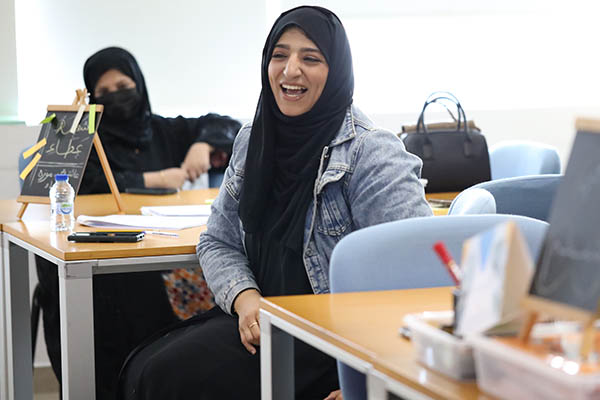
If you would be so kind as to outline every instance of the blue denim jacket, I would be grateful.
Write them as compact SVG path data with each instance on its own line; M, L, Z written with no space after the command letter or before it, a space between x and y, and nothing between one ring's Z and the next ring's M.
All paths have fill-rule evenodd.
M351 106L337 135L323 151L314 190L314 199L307 211L305 229L303 259L307 274L314 293L326 293L330 292L329 277L329 261L334 246L346 235L356 230L376 224L412 217L432 215L432 211L425 199L423 188L419 180L422 163L420 159L406 151L400 139L390 132L374 128L370 120L355 107ZM249 266L244 245L244 232L238 212L239 198L244 179L245 161L251 128L249 123L243 127L235 140L232 157L217 199L213 203L207 229L200 237L197 247L197 254L206 279L218 305L226 312L232 312L233 301L240 292L251 287L259 290ZM327 167L323 172L324 159L329 156Z

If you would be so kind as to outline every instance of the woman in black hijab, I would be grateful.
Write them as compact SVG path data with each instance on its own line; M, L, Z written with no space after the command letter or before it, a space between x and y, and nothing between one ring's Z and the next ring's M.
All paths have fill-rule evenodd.
M84 80L90 95L90 103L103 104L105 108L99 130L104 149L119 189L153 187L180 188L186 179L193 180L212 166L219 168L225 167L236 135L241 125L238 121L212 113L198 118L166 118L152 114L144 77L134 57L124 49L111 47L97 52L86 61L84 68ZM177 321L180 315L185 316L202 310L191 310L182 293L169 292L169 300L161 271L94 276L94 330L96 373L96 399L114 399L119 370L128 353L151 334ZM57 378L61 379L60 341L57 268L47 260L35 257L40 285L45 337L50 360ZM92 149L78 194L109 193L109 187L96 152ZM201 270L196 270L194 277L194 282L203 281ZM177 270L164 275L165 280L170 280ZM209 294L203 303L213 304ZM198 291L192 295L198 305ZM205 294L207 290L200 286L196 289ZM189 282L177 282L189 288Z
M350 49L343 26L335 14L325 8L302 6L283 13L274 24L263 50L261 74L262 88L253 124L243 127L235 141L231 162L225 174L224 188L214 203L206 232L200 236L197 252L207 280L219 307L184 322L176 328L157 335L131 354L121 373L119 392L122 399L260 399L259 318L259 299L263 296L322 293L329 293L328 264L334 245L348 233L366 226L412 216L431 215L419 178L421 163L418 158L406 152L400 140L392 133L375 129L361 112L352 105L354 83ZM340 398L335 361L299 340L294 342L296 399Z

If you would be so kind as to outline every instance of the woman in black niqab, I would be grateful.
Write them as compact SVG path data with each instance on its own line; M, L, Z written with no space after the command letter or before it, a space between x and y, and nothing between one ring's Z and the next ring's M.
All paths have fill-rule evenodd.
M103 104L105 108L101 124L102 135L114 137L126 142L135 148L148 146L152 139L151 118L152 114L144 76L137 62L131 53L119 47L108 47L97 52L87 59L84 66L84 81L90 95L90 104L96 103ZM135 88L105 94L96 98L95 87L104 73L111 69L116 69L131 78L136 84Z

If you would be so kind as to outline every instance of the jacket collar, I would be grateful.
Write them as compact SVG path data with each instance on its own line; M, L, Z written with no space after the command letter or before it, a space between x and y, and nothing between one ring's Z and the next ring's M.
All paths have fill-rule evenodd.
M354 115L353 104L347 108L347 109L345 118L340 129L334 139L330 142L329 147L337 146L345 142L353 139L356 135L354 120Z

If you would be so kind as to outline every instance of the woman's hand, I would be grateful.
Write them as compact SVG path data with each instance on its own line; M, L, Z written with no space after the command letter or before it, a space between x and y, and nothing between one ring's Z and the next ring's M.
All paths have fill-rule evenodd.
M261 297L260 293L254 289L249 289L240 293L235 300L233 308L239 317L239 329L241 341L245 348L252 354L256 354L255 346L260 344L259 308L259 301Z
M187 172L181 168L170 168L159 171L143 173L145 187L152 188L169 188L180 189L188 178Z
M197 142L190 147L181 166L187 173L190 181L194 181L201 175L207 172L211 166L210 154L213 149L211 146L203 142Z
M343 400L343 398L341 390L338 389L330 393L324 400Z

